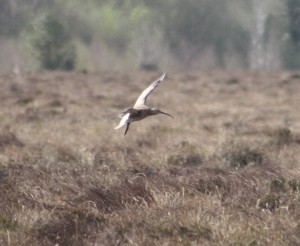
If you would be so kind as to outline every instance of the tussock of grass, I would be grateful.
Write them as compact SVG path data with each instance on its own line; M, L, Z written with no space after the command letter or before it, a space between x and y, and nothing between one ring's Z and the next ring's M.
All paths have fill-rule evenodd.
M272 136L272 142L280 147L291 144L293 141L293 136L291 130L287 128L279 128L275 130L274 129Z
M7 147L23 147L24 145L24 143L18 139L16 135L14 133L6 131L5 131L1 133L0 134L0 152L2 149L2 151Z
M133 74L104 73L98 74L68 73L59 72L22 75L22 84L13 76L1 76L0 98L4 100L0 115L4 127L0 132L0 244L9 245L182 245L300 245L300 207L299 192L300 188L299 135L299 83L277 83L278 75L266 74L256 75L255 80L251 74L232 75L221 73L191 75L175 74L149 99L149 103L161 105L161 109L174 114L176 121L154 116L133 125L127 135L113 129L112 115L128 105L144 87L141 81L149 77L155 78L158 74L144 72ZM283 127L289 117L289 127ZM128 98L120 96L128 93Z
M167 163L170 165L185 167L190 166L197 166L202 164L203 162L203 158L199 152L199 151L196 146L186 141L183 141L179 143L179 144L175 146L173 150L170 150L170 155L168 156Z
M93 240L96 232L103 229L105 224L105 218L93 214L88 211L81 210L77 210L70 210L56 211L51 214L51 218L46 223L42 224L38 224L31 230L35 237L37 237L42 244L51 245L49 244L70 245L84 245L86 240Z
M262 151L255 147L256 148L254 148L243 143L230 143L223 147L225 147L223 155L225 160L229 165L230 166L236 168L240 167L244 167L250 164L254 165L258 165L262 164L265 158L265 157Z
M4 214L2 214L0 218L0 231L8 231L6 230L12 231L16 230L18 225L15 219L14 218Z
M130 182L126 180L119 185L108 188L91 188L86 191L86 195L85 195L79 199L83 202L86 201L90 201L96 206L98 210L106 212L112 212L125 209L128 207L140 206L143 205L148 206L155 201L150 191L145 182L143 178L138 178Z
M187 166L199 165L202 163L202 159L199 155L195 154L179 154L177 155L173 155L168 158L168 164L174 165Z

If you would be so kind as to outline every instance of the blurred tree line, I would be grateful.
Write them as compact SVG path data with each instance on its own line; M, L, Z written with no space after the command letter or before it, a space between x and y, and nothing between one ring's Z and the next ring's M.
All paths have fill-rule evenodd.
M2 40L14 41L19 53L17 58L21 60L31 57L41 69L59 69L70 70L74 69L95 70L111 68L116 69L125 68L158 69L163 68L188 70L205 69L276 69L280 68L291 69L297 69L300 65L300 0L184 0L85 0L51 0L0 0L0 48L3 44ZM24 57L24 53L31 54Z

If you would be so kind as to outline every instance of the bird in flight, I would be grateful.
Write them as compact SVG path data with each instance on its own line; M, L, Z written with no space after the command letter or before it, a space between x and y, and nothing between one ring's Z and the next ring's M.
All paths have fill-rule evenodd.
M121 119L120 124L113 129L118 129L126 125L126 128L124 134L125 136L129 128L131 122L132 122L141 120L149 116L160 114L164 114L172 118L174 117L169 114L161 111L160 109L156 108L151 108L146 105L146 102L147 98L152 91L158 86L165 77L165 73L158 78L158 79L151 83L151 85L144 90L138 98L133 107L125 109L124 111L119 114L119 116Z

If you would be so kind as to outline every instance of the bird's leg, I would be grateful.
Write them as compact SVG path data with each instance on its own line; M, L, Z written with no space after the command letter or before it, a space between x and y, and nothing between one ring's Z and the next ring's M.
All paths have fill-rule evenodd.
M129 129L130 123L127 123L126 128L124 134L125 136L126 134Z

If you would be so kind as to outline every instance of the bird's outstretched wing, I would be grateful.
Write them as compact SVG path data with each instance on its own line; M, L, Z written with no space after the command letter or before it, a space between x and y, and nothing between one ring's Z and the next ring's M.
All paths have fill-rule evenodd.
M118 126L117 126L113 129L118 129L122 127L127 123L128 123L129 117L130 117L130 113L128 113L124 115L121 120Z
M138 108L142 106L145 106L148 95L155 89L164 78L165 77L165 73L164 73L155 81L148 87L143 91L135 103L133 108Z

